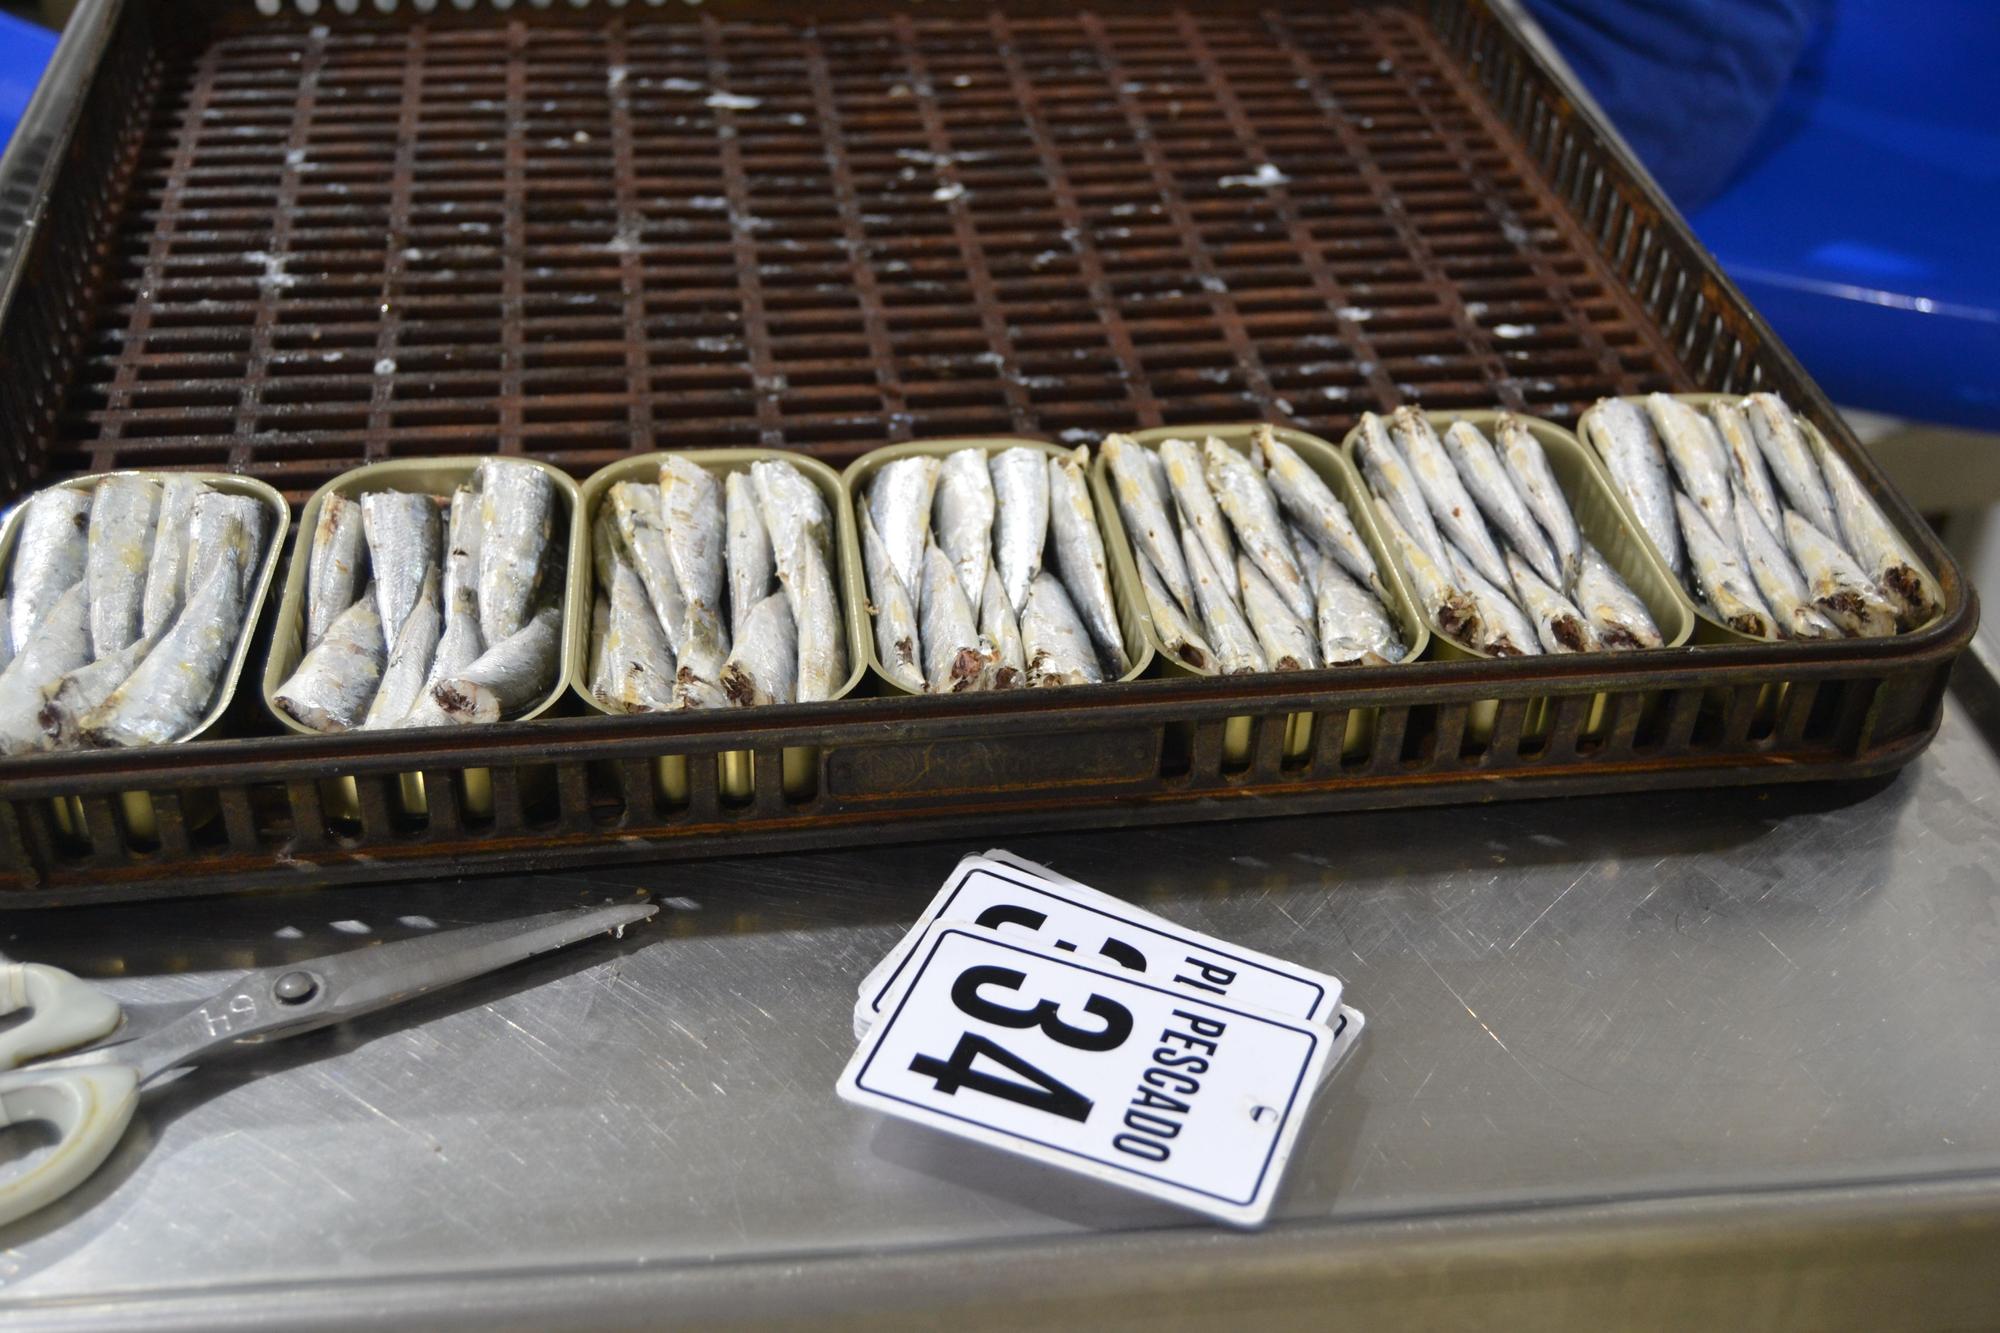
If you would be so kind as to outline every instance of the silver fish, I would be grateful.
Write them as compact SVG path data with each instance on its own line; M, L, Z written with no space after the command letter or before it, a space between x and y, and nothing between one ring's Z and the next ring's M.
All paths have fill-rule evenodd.
M1316 603L1316 627L1321 658L1326 665L1380 665L1403 660L1408 650L1381 600L1324 552L1315 552L1307 557L1315 567L1313 575Z
M453 494L446 524L446 547L440 596L442 605L447 608L453 605L462 589L472 592L475 621L477 617L477 598L483 554L484 525L482 512L482 495L468 486L461 486ZM593 541L616 542L608 515L601 511Z
M350 729L362 719L380 681L385 662L386 651L375 591L371 586L338 616L273 697L274 706L312 730L327 732Z
M1506 541L1547 584L1560 585L1564 580L1554 551L1493 443L1473 424L1462 420L1451 423L1443 436L1444 446L1479 508Z
M1826 482L1794 414L1779 396L1768 391L1751 394L1742 401L1753 435L1774 480L1789 504L1828 537L1839 538L1840 530Z
M731 472L723 478L726 527L726 562L729 587L730 629L732 643L741 638L751 610L777 587L772 541L765 526L750 477L746 472Z
M1936 617L1942 611L1942 594L1910 547L1879 507L1843 457L1827 445L1815 439L1814 445L1834 506L1840 534L1850 555L1897 609L1900 629L1912 630Z
M1504 584L1508 575L1497 546L1480 513L1428 418L1419 410L1406 406L1397 408L1392 416L1391 431L1448 545L1455 544L1481 574L1494 584Z
M366 545L360 505L352 499L336 494L328 494L322 502L309 555L304 646L309 651L319 643L331 625L354 601L366 563Z
M1636 595L1593 545L1586 541L1582 545L1575 591L1575 603L1590 619L1604 648L1612 650L1625 650L1662 647L1664 638L1645 603Z
M406 716L405 726L421 715L435 711L430 694L438 684L456 674L486 652L487 645L480 623L476 585L455 584L452 596L443 606L443 628L421 687ZM432 720L436 723L446 720L440 715Z
M1574 589L1583 539L1566 496L1554 474L1541 443L1521 420L1509 413L1498 418L1495 430L1500 455L1516 491L1549 543L1560 578L1552 581L1564 591Z
M1729 549L1740 552L1741 547L1733 516L1732 467L1726 447L1707 418L1687 404L1657 391L1646 396L1647 412L1669 458L1683 494L1698 506L1712 529Z
M793 702L799 657L796 628L787 598L781 593L773 593L756 606L720 675L719 684L732 703L743 706Z
M361 724L361 729L379 729L401 725L420 695L434 659L444 620L440 603L440 576L436 565L427 570L417 600L394 637L378 687Z
M798 634L799 652L797 695L799 703L831 700L848 679L849 659L840 599L830 569L835 527L824 497L799 469L783 461L758 461L751 466L752 477L768 532L772 536L774 560L781 585L789 600Z
M722 603L725 552L724 519L721 487L707 470L678 455L667 455L659 474L663 521L668 551L685 603L683 628L675 643L681 671L691 671L704 681L717 682L730 648Z
M1050 501L1045 454L1025 447L1014 447L993 455L988 462L995 489L996 509L994 536L996 565L1008 594L1018 613L1024 612L1029 587L1043 567L1044 548L1050 519Z
M1264 476L1248 458L1213 437L1203 447L1206 480L1234 533L1235 538L1300 622L1311 622L1313 603L1276 498Z
M75 748L83 743L82 723L126 680L159 642L161 632L155 632L108 656L97 659L64 675L48 690L38 718L45 734L44 748L59 749Z
M1238 557L1238 575L1244 613L1272 670L1289 671L1315 669L1319 664L1311 631L1297 619L1284 599L1253 560L1244 555Z
M498 641L470 665L432 689L432 702L456 723L490 723L534 705L549 692L557 674L562 614L560 608L549 604L536 613L524 627L509 638Z
M1402 532L1441 570L1446 564L1444 543L1426 498L1407 462L1381 418L1372 412L1363 412L1354 453L1375 496L1393 514Z
M141 636L162 634L178 613L187 596L188 536L191 512L197 496L207 493L207 487L193 478L176 474L164 478L153 545L146 573L141 615Z
M892 565L917 606L921 608L926 545L941 465L937 458L921 455L900 457L881 466L868 485L868 503L878 531L890 556Z
M1187 617L1196 614L1193 597L1178 537L1168 510L1168 494L1159 457L1125 435L1107 435L1100 447L1109 467L1115 496L1128 536L1138 552L1149 559L1157 579Z
M986 663L975 618L951 560L934 544L926 546L923 573L925 588L920 610L924 663L928 689L934 693L951 693L976 689Z
M1200 541L1209 566L1226 595L1234 602L1241 596L1235 565L1235 543L1207 476L1202 450L1189 440L1169 439L1159 444L1158 455L1182 532L1192 530Z
M927 691L926 677L919 661L921 654L921 636L914 606L908 592L896 572L867 507L861 505L859 515L865 570L871 603L878 661L886 674L898 685L914 694Z
M1214 658L1213 651L1185 615L1156 569L1148 552L1139 550L1135 554L1141 582L1155 632L1165 652L1176 660L1199 671L1212 670Z
M1687 564L1674 507L1673 490L1666 458L1643 409L1623 399L1602 399L1592 407L1590 437L1614 485L1671 573L1678 579L1686 576Z
M52 606L68 589L86 577L87 541L92 493L69 487L55 487L36 494L24 506L14 549L10 576L9 639L18 654Z
M1467 590L1477 606L1484 633L1475 645L1493 656L1541 655L1542 650L1535 626L1513 600L1511 593L1488 580L1455 545L1448 544L1448 557L1454 579Z
M678 656L685 619L685 602L670 558L663 529L659 488L640 483L622 482L611 486L608 499L621 546L645 585L657 618Z
M478 467L474 483L480 494L479 608L482 631L492 642L504 641L525 626L537 594L544 566L554 564L559 570L560 560L549 562L555 521L556 487L551 475L534 464L516 459L490 458ZM377 580L383 579L378 550ZM385 618L385 624L401 623Z
M84 737L96 745L125 746L164 744L185 736L208 711L240 636L243 619L243 578L237 552L228 549L202 573L202 582L172 626L120 686L80 723Z
M418 598L427 569L439 562L442 554L442 525L439 507L433 497L421 493L384 491L362 495L360 502L369 551L379 616L385 633L393 633L403 623Z
M1235 599L1231 597L1210 563L1205 547L1191 527L1181 528L1183 552L1208 643L1212 645L1213 668L1220 674L1229 675L1264 672L1271 669L1254 631Z
M1421 607L1442 632L1463 644L1478 643L1484 631L1477 603L1470 592L1457 583L1448 561L1433 559L1427 549L1405 529L1397 512L1386 499L1376 497L1377 518L1390 549L1410 583Z
M667 711L673 708L677 663L638 573L622 555L614 553L605 603L605 625L598 641L601 659L593 676L593 694L606 708L623 712Z
M778 579L792 601L794 616L804 634L804 622L797 594L795 572L803 562L802 552L809 548L819 551L823 561L831 550L836 529L826 501L817 487L799 469L784 461L764 460L751 464L751 475L761 512L773 544L773 557ZM800 693L805 694L803 675Z
M1543 650L1549 653L1589 652L1602 651L1603 645L1587 617L1534 569L1517 552L1509 550L1505 555L1514 589L1519 598L1519 605L1531 618L1537 638Z
M1087 627L1103 661L1112 667L1112 674L1121 676L1131 669L1113 598L1105 549L1086 479L1088 451L1080 446L1068 456L1049 459L1050 531L1055 553L1055 569Z
M785 461L765 460L751 464L751 478L773 547L773 557L779 579L786 582L802 545L811 544L823 554L831 550L836 529L825 499L817 487L796 467ZM798 617L798 606L794 603L794 616Z
M991 648L992 688L1010 689L1025 687L1026 661L1024 645L1017 616L995 569L989 565L979 607L979 626L982 637Z
M0 595L0 670L4 670L14 655L14 645L11 632L10 603L8 598Z
M1697 584L1718 618L1740 633L1766 639L1776 636L1773 619L1749 573L1744 569L1737 550L1716 533L1697 506L1684 495L1675 494L1676 511L1687 545L1690 566Z
M92 497L85 572L89 590L93 656L104 656L130 644L141 635L145 576L156 527L162 487L157 478L117 473L100 482Z
M826 558L818 545L803 546L796 573L796 588L787 586L797 628L799 651L796 694L799 703L832 700L845 683L849 673L848 647L840 600Z
M1383 596L1387 594L1374 558L1345 505L1311 466L1266 425L1258 428L1252 453L1262 457L1267 481L1293 523L1356 579ZM1301 545L1294 544L1303 572L1316 561Z
M241 594L247 600L260 568L267 515L265 505L251 496L209 490L195 498L188 518L186 568L189 581L184 597L191 598L198 589L195 581L228 551L235 556Z
M1786 538L1804 576L1816 607L1843 631L1858 637L1888 637L1897 631L1897 608L1883 595L1867 574L1837 542L1793 510L1785 514Z
M91 661L90 623L87 580L81 576L50 604L0 677L0 753L16 754L45 748L46 738L38 715L48 693L65 676Z
M721 484L705 468L679 455L669 455L662 461L658 480L668 552L684 597L719 609L725 588L726 522Z
M1044 571L1035 576L1019 619L1027 662L1026 673L1030 687L1049 687L1102 682L1103 673L1087 631L1058 579Z
M1811 593L1782 540L1765 525L1757 507L1746 493L1738 491L1736 520L1743 544L1745 562L1758 589L1772 611L1780 637L1815 639L1841 637L1841 631L1812 604Z
M932 518L937 543L956 567L968 601L977 605L983 597L987 572L991 564L992 535L997 503L985 452L967 447L944 457L935 491Z
M1739 510L1744 497L1752 505L1767 533L1775 536L1782 528L1782 512L1771 478L1745 412L1740 404L1723 400L1709 403L1708 413L1715 432L1728 452L1732 480L1739 494L1735 505Z

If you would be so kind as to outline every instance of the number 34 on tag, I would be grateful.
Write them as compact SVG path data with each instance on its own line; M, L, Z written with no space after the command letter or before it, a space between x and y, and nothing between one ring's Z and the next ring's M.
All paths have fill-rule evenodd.
M939 922L919 939L902 980L841 1077L837 1090L845 1100L1247 1226L1264 1220L1335 1039L1325 1026L1260 1010L1206 1001L1083 959L1044 953L982 927Z

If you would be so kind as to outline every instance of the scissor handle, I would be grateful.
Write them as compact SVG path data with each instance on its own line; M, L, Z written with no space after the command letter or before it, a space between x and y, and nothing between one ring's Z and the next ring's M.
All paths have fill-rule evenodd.
M107 1037L120 1023L120 1006L107 995L65 971L45 964L0 964L0 1017L28 1007L33 1011L29 1019L0 1033L0 1070L15 1068L28 1060L65 1051Z
M44 1120L56 1127L60 1139L44 1158L23 1172L0 1181L0 1226L25 1217L75 1189L100 1166L121 1138L138 1106L138 1071L129 1065L107 1065L79 1068L18 1071L0 1075L0 1126Z

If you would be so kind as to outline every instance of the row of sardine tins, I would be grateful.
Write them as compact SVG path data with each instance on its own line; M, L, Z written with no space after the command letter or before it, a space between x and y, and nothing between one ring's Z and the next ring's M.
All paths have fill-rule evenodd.
M1655 549L1713 617L1741 633L1760 638L1882 637L1915 628L1937 616L1942 604L1937 586L1848 465L1817 432L1808 431L1778 395L1761 391L1739 400L1717 399L1704 411L1669 395L1654 393L1642 405L1623 399L1604 399L1586 413L1582 426Z
M122 473L104 477L94 488L52 487L25 502L0 619L0 749L9 755L71 747L156 745L187 737L208 713L254 608L249 605L260 571L268 516L257 498L212 489L192 477Z
M1524 421L1503 413L1493 427L1498 444L1469 421L1453 421L1441 436L1423 412L1402 406L1387 419L1364 412L1355 439L1355 458L1372 493L1381 530L1417 597L1438 627L1462 644L1498 657L1660 647L1664 638L1644 603L1583 534L1540 443Z
M912 692L938 693L1095 683L1128 674L1133 663L1119 623L1106 552L1087 482L1088 450L1052 455L1019 445L995 452L969 447L939 457L913 454L882 464L856 502L879 663L895 684Z
M621 481L609 486L591 526L595 583L587 688L608 712L645 712L827 700L839 693L850 671L834 549L835 522L824 496L800 469L786 462L766 459L719 477L689 459L669 454L659 467L656 481Z
M1344 503L1306 461L1267 426L1257 429L1246 455L1217 438L1163 440L1155 451L1124 435L1107 436L1102 447L1157 636L1168 655L1199 671L1234 674L1401 661L1407 650L1391 614L1380 570Z
M481 464L451 496L393 491L325 496L312 534L304 604L303 658L273 696L273 705L308 729L324 732L493 722L522 712L547 695L559 676L564 548L553 540L558 500L553 478L537 465L493 458Z

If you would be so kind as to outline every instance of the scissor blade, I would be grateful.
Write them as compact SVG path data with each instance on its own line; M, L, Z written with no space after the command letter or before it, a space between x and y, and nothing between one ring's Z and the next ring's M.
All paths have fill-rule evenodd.
M272 1040L317 1029L519 962L534 955L645 920L658 912L650 903L569 910L455 930L254 971L158 1031L106 1050L110 1058L138 1067L142 1081L224 1047Z
M563 911L423 936L265 971L277 977L302 970L315 975L326 989L325 1005L316 1008L325 1022L338 1021L517 963L535 955L645 920L658 912L655 904L628 905Z

